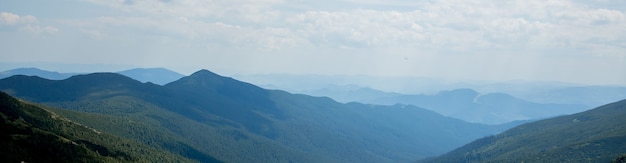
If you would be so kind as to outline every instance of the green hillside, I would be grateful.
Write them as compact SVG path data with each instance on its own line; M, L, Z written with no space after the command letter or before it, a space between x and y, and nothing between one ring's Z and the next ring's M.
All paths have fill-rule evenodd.
M581 113L548 119L522 125L511 129L498 135L482 138L444 155L432 159L424 160L424 162L608 162L626 153L626 100L623 100Z
M28 162L164 162L183 161L188 162L192 161L182 157L158 151L148 146L129 140L120 138L71 121L56 113L35 105L22 102L10 96L3 92L0 92L0 117L2 118L0 140L0 157L3 162L19 162L23 161Z
M356 103L342 104L327 98L293 94L281 91L266 90L250 84L203 70L163 86L147 83L143 83L121 75L112 73L100 73L74 76L65 80L49 80L36 77L14 76L0 80L0 89L20 98L64 109L54 111L76 122L125 138L132 139L158 149L203 162L213 162L220 159L226 162L406 162L444 153L477 138L497 133L509 128L516 124L496 125L485 125L469 123L459 120L442 116L436 113L415 106L397 105L391 106L369 105Z

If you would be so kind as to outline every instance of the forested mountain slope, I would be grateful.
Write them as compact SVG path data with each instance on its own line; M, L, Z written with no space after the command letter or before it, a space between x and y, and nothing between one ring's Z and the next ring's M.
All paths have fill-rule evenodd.
M22 102L0 91L0 117L2 120L0 127L0 159L3 162L19 162L23 161L28 162L161 162L184 161L192 161L179 156L160 151L146 145L141 144L135 141L120 138L88 127L71 121L47 109L31 104Z
M149 83L143 83L121 75L112 73L99 73L74 76L65 80L49 80L36 77L14 76L0 80L0 89L20 98L70 110L90 113L86 116L73 112L59 110L59 114L66 116L72 120L97 129L142 142L156 148L204 162L216 159L230 162L404 162L441 154L477 138L500 132L516 124L496 125L480 125L442 116L436 113L418 107L407 105L382 106L355 103L343 104L327 98L293 94L287 92L266 90L253 85L218 75L206 70L202 70L193 74L162 86Z
M447 154L431 159L426 160L423 162L608 162L626 153L626 100L623 100L580 113L543 120L518 126L500 134L479 139Z

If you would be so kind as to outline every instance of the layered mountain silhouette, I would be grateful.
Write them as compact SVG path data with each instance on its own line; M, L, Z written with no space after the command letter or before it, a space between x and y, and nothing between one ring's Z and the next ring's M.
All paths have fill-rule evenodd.
M13 76L0 80L0 90L22 99L64 109L58 111L58 114L78 123L125 138L134 140L177 155L202 162L219 160L227 162L405 162L441 154L477 138L500 132L517 124L493 125L485 125L470 123L440 115L431 111L410 105L396 105L388 106L354 103L342 104L329 98L295 94L282 91L268 90L230 78L221 76L206 70L202 70L162 86L150 83L144 83L125 76L113 73L98 73L74 76L64 80L51 80L33 76Z
M16 68L18 69L13 69L0 72L0 79L3 78L9 77L15 75L16 75L37 76L48 79L55 80L59 80L66 79L72 76L72 75L76 75L76 73L63 73L51 71L42 70L37 68Z
M606 162L624 160L624 155L626 151L626 118L626 100L623 100L580 113L543 120L518 126L500 134L479 139L444 155L435 158L424 160L424 162Z
M456 90L444 91L431 95L407 95L389 96L375 99L363 100L359 102L387 105L392 105L397 103L414 105L429 109L444 115L461 119L466 121L478 123L493 124L505 123L518 120L533 120L575 113L589 109L586 105L578 104L537 103L517 98L504 93L492 93L482 94L471 89L454 89Z
M329 85L319 89L307 90L297 92L300 93L315 96L324 96L329 97L340 102L346 103L353 102L360 102L373 101L378 99L389 98L393 97L402 96L403 94L398 93L386 92L366 87L362 87L357 85Z
M185 76L181 74L164 68L135 68L133 69L116 72L142 82L151 82L160 85L164 85L168 83L179 79ZM17 68L0 72L0 79L16 75L35 76L47 79L54 80L61 80L66 79L72 76L87 73L64 73L44 70L36 68Z
M530 93L527 95L525 95L527 99L534 101L546 103L561 103L576 104L585 105L591 107L597 107L609 103L623 99L626 99L626 87L614 86L578 86L574 87L569 87L549 90L540 92Z

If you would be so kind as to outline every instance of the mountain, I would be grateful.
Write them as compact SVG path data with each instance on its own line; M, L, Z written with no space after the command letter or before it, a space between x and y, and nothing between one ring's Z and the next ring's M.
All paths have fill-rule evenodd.
M366 87L362 87L357 85L336 85L332 84L323 88L311 90L296 91L299 93L315 96L323 96L330 97L335 100L346 103L351 102L360 102L367 101L384 98L400 96L401 94L397 93L385 92L370 88Z
M529 102L541 104L563 104L584 105L586 109L592 108L621 99L626 98L626 87L622 86L612 86L602 85L592 86L566 82L546 81L529 81L517 80L493 82L494 81L467 81L459 82L428 78L402 77L378 77L354 75L300 75L278 74L257 74L255 75L235 75L236 78L270 89L277 89L317 96L327 96L342 102L350 102L354 101L370 103L371 102L377 102L368 97L377 96L385 96L385 94L392 92L407 95L422 95L420 94L432 95L440 92L463 88L467 88L481 92L485 92L504 93ZM339 91L335 88L345 89L350 87L339 88L339 87L354 85L366 88L372 88L385 93L372 95L373 91L362 92L351 89Z
M160 85L164 85L168 83L179 79L185 76L181 74L164 68L136 68L132 69L116 72L117 73L127 76L139 81L144 82L151 82ZM66 79L80 73L62 73L50 71L43 70L36 68L18 68L1 72L0 73L0 79L8 77L15 75L36 76L47 79L55 80L59 80Z
M621 101L609 104L587 111L575 114L543 120L522 125L508 130L500 134L479 139L444 155L435 158L424 160L424 162L608 162L619 157L623 160L623 156L626 152L626 111L626 100Z
M227 120L223 123L237 122L247 129L258 134L273 134L268 125L273 121L265 116L271 116L275 118L282 118L282 112L275 105L273 101L269 98L270 92L266 90L248 83L240 82L234 79L220 76L207 70L201 70L181 79L163 86L170 90L176 90L175 94L180 97L184 104L189 104L187 108L197 108L198 113L192 116L201 115L216 115ZM202 120L211 118L205 116Z
M134 68L136 69L132 69L116 72L118 73L132 78L142 82L151 82L160 85L164 85L166 84L184 77L185 76L181 74L164 68Z
M577 104L589 106L590 108L599 106L615 101L622 99L626 99L626 87L614 86L578 86L574 87L568 87L543 91L539 92L531 93L525 95L522 97L531 101L535 101L545 103L560 103Z
M60 80L68 78L73 75L77 75L74 73L62 73L50 71L47 71L35 68L16 68L18 69L5 70L7 71L0 72L0 79L3 78L9 77L15 75L37 76L44 78L55 80Z
M234 76L235 78L252 83L259 86L269 86L264 88L285 90L291 92L299 92L323 89L329 86L336 85L340 86L347 85L355 85L382 90L386 92L394 92L406 94L429 92L435 92L441 90L456 88L459 88L458 85L453 85L443 80L433 78L417 77L387 77L360 75L329 75L307 74L239 74Z
M517 120L530 120L551 117L579 112L588 108L584 105L576 104L552 104L536 103L520 99L504 93L492 93L482 94L471 89L454 89L456 90L444 91L431 95L404 95L359 101L366 103L389 105L400 103L414 105L429 109L444 115L464 120L470 122L489 124L494 124L505 123Z
M201 70L188 76L162 86L150 83L143 83L128 77L113 73L98 73L74 76L64 80L51 80L29 76L14 76L0 80L0 90L20 98L64 109L56 112L75 122L128 139L134 140L158 149L203 162L211 162L217 160L228 162L405 162L441 154L477 138L501 132L520 123L513 123L501 125L485 125L465 122L457 119L446 117L419 107L408 105L393 105L389 106L354 103L343 104L326 97L317 97L274 90L268 90L205 70Z
M160 152L153 148L128 139L123 139L98 130L93 129L69 120L56 113L51 109L46 109L36 105L23 102L16 99L3 92L0 92L0 117L3 121L0 124L0 147L0 159L3 162L161 162L184 161L191 161L179 156L168 153Z

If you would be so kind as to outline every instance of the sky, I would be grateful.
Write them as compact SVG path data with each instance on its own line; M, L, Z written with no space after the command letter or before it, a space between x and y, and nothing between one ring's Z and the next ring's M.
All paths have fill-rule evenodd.
M66 72L100 71L108 69L112 71L135 67L164 67L187 75L202 68L223 74L292 74L359 75L403 77L429 77L453 80L494 80L561 81L577 83L626 85L626 0L482 0L478 1L432 0L184 0L0 0L0 64L0 68L39 67Z

